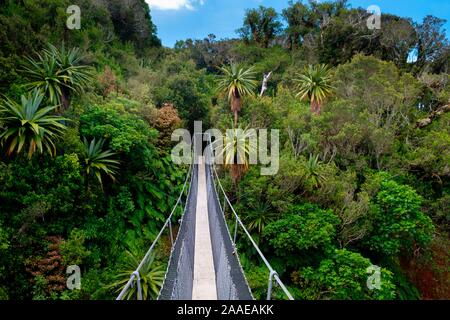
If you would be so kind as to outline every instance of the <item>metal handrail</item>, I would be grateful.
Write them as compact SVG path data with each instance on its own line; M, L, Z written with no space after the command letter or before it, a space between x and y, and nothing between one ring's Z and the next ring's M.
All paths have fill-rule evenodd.
M162 228L137 268L130 276L129 280L116 299L117 300L122 300L125 295L128 291L133 285L136 278L137 284L138 296L138 300L142 300L142 290L140 282L140 272L145 263L150 256L154 249L158 241L161 237L166 228L169 227L170 236L172 245L173 246L172 218L180 202L186 188L187 183L191 174L192 174L193 161L191 161L190 167L184 183L183 188L169 216L166 220Z
M236 251L236 244L237 230L239 225L241 226L245 233L267 267L270 272L269 276L268 285L267 300L271 300L273 285L273 278L275 280L289 299L290 300L295 300L279 277L277 272L273 268L265 257L247 229L239 217L229 199L222 185L219 177L217 171L214 159L213 158L214 153L212 147L211 135L206 133L211 149L211 155L210 159L219 186L223 194L225 199L232 211L235 217L236 223L234 233L234 245Z

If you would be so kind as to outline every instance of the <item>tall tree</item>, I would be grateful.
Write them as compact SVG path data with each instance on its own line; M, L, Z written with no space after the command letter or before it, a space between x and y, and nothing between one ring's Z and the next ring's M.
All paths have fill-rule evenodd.
M234 125L237 126L238 114L242 107L242 98L245 96L254 94L253 90L257 87L257 82L255 79L255 73L253 67L246 69L238 67L235 63L230 66L220 68L223 74L218 77L218 90L227 94L231 109L234 115Z
M321 110L322 104L325 98L331 95L333 89L331 83L331 79L330 72L327 66L322 64L317 66L309 65L296 81L298 84L298 91L297 95L302 99L306 99L307 98L310 102L311 108L311 112L315 114L320 114Z
M157 30L155 25L153 24L148 4L143 0L109 0L107 5L111 14L111 18L115 31L123 42L131 41L135 46L137 48L141 50L150 47L157 47L161 46L161 41L156 35Z
M224 158L224 164L226 168L229 168L231 177L235 185L236 186L239 181L247 171L249 169L250 159L251 155L256 152L254 143L252 145L252 140L256 138L255 131L247 129L236 128L232 130L227 130L223 143L223 149L219 151ZM219 146L215 146L217 149Z
M378 32L379 45L375 46L381 51L380 54L375 54L380 58L393 62L400 68L405 68L407 65L409 54L414 47L417 40L416 33L411 19L407 19L392 15L387 14L382 16L383 26Z
M422 24L416 26L416 30L418 39L417 44L417 60L415 64L415 72L419 74L426 70L427 67L436 67L436 62L441 62L440 65L446 65L446 69L448 69L448 64L449 50L450 46L443 29L446 20L429 15L423 19Z
M275 9L270 7L259 6L259 9L251 9L247 10L245 15L243 27L237 31L246 39L252 41L265 48L269 46L271 40L272 40L280 33L282 26L279 16Z
M314 22L312 18L311 12L306 5L299 1L295 3L291 0L289 2L289 7L283 10L282 13L283 18L285 19L288 25L286 32L288 36L291 49L297 48L302 44L304 36L313 30L314 26Z

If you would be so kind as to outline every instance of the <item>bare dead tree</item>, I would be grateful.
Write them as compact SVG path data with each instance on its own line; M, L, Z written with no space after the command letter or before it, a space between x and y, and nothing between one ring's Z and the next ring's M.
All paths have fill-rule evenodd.
M263 96L268 87L268 82L272 74L272 72L271 70L268 74L264 74L264 76L261 89L260 96L261 97Z
M439 108L435 111L434 111L426 118L418 120L416 126L418 128L423 128L429 125L437 118L441 116L445 113L450 112L450 105L446 105Z

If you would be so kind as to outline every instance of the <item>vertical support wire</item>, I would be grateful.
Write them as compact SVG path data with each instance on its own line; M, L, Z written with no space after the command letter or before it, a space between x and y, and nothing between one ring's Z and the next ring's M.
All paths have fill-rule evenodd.
M170 235L171 247L173 247L174 243L173 234L172 227L172 223L170 219L169 221L169 229Z
M126 297L126 293L127 293L130 287L133 287L135 277L135 273L133 272L130 277L130 278L124 288L120 293L116 300L122 300Z
M143 300L142 293L141 280L140 275L138 271L133 272L134 276L135 274L137 285L137 296L138 300Z
M267 295L267 300L271 300L273 287L273 280L274 276L278 273L273 270L271 270L269 276L268 288Z
M224 215L226 218L226 199L224 196L223 203L223 208L222 206Z
M236 218L234 233L234 240L233 240L235 247L236 245L237 237L238 223L238 219Z

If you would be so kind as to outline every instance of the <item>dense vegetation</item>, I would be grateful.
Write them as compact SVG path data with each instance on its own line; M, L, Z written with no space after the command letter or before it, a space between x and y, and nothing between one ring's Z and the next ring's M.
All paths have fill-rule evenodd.
M368 30L366 10L350 8L345 2L293 2L281 13L263 6L247 11L238 39L217 40L213 34L202 40L179 41L173 49L162 47L144 0L78 1L83 13L82 30L68 30L65 25L69 0L0 1L0 221L0 299L111 299L136 266L161 227L179 192L187 169L171 164L171 132L180 126L192 129L194 120L203 120L203 128L227 129L234 123L239 127L281 129L280 170L276 176L261 176L258 166L225 166L220 173L238 212L289 289L298 299L450 299L449 284L450 127L448 70L450 47L442 28L444 20L429 16L419 23L394 15L383 15L381 30ZM264 298L268 274L255 253L240 235L239 256L256 297ZM170 243L167 237L145 267L146 297L155 297L164 275ZM82 272L82 290L66 290L66 265L80 265ZM381 289L370 290L366 285L368 266L381 266ZM259 80L272 71L266 91L259 95Z

